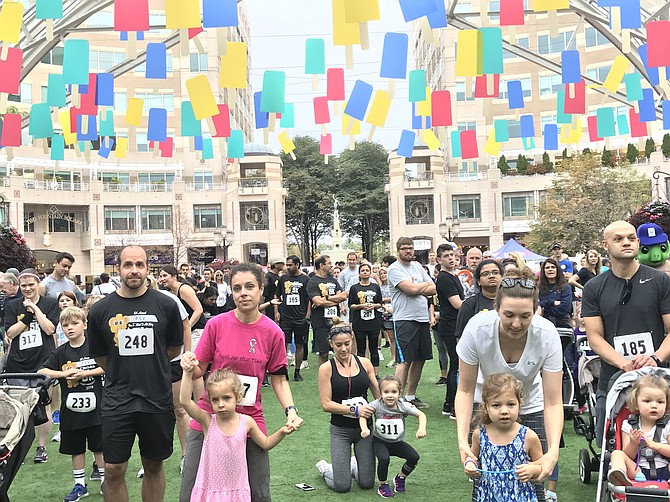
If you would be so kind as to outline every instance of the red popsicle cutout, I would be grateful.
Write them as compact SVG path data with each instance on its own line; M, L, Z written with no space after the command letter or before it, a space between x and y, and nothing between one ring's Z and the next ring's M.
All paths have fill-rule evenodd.
M524 9L523 0L500 0L500 26L515 26L524 25L525 23Z
M192 39L204 31L202 27L199 27L195 28L189 28L188 31L188 36L189 40Z
M20 74L22 66L23 51L19 48L9 48L8 51L6 60L0 60L0 92L10 94L18 94L20 87Z
M320 155L332 155L333 148L332 147L332 135L329 133L325 135L321 135L320 140L321 138L320 145Z
M345 101L345 96L344 68L332 68L327 70L327 97L328 101Z
M582 81L576 84L572 84L574 89L574 97L570 99L570 93L566 90L564 98L564 112L567 114L586 114L585 97L585 83L583 79Z
M76 113L89 116L96 116L98 113L98 107L95 103L96 90L97 86L97 75L93 73L89 74L88 90L88 94L81 94L80 101L80 107Z
M168 136L166 141L160 142L159 143L160 154L162 158L171 158L173 155L173 138Z
M670 44L670 21L655 21L647 23L648 66L653 68L660 67L666 67L670 66L670 51L667 49Z
M453 125L452 109L451 96L449 91L445 90L446 91L434 91L431 96L431 105L432 127L447 127Z
M114 0L114 31L136 32L149 31L150 27L149 16L149 4L148 0Z
M461 149L462 159L467 160L465 159L479 158L477 139L475 130L467 130L461 132L460 136L461 142Z
M80 109L73 107L71 108L70 109L70 133L74 133L77 132L77 116L82 114L80 110Z
M639 115L632 106L629 110L629 115L630 131L631 137L639 138L648 136L648 129L647 127L648 123L639 121Z
M225 104L218 104L219 114L211 118L214 123L216 133L212 136L217 138L226 137L230 137L231 133L229 106Z
M589 135L590 143L604 140L598 136L597 131L597 117L594 115L588 117L587 120Z
M474 98L498 98L499 94L500 74L493 74L493 85L492 92L487 92L487 79L490 78L490 75L485 75L477 76L475 80L475 91Z
M0 138L0 146L7 147L21 147L21 123L22 119L20 114L4 114L3 121L2 135Z
M331 122L330 113L328 105L328 97L315 97L313 100L314 113L315 119L315 124L326 124Z

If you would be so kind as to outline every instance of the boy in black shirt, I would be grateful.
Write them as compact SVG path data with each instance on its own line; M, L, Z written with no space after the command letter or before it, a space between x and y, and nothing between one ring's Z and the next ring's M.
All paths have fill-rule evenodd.
M76 501L88 495L88 488L85 482L85 454L87 441L89 450L93 452L101 477L101 482L104 482L104 461L102 451L101 415L99 406L102 396L102 376L104 372L89 355L89 345L85 335L86 323L86 313L78 307L68 307L60 314L60 324L69 341L56 349L38 372L59 380L61 392L60 428L61 432L60 453L72 456L72 462L75 484L71 492L64 497L64 501Z

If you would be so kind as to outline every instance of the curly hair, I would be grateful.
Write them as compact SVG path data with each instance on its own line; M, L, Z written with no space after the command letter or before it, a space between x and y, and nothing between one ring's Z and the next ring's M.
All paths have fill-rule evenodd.
M523 395L522 383L509 373L497 373L487 376L482 385L482 403L479 407L473 421L479 426L492 423L488 414L487 405L489 402L504 392L512 390L520 405L522 401ZM517 416L517 421L520 419Z
M670 400L670 386L665 378L655 375L645 375L634 383L627 397L627 406L632 413L639 413L639 408L637 402L639 394L642 389L649 388L657 389L663 391L666 396L666 407Z

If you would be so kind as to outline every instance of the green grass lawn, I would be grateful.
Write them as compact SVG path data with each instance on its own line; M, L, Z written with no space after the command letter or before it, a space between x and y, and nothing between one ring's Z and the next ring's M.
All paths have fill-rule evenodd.
M311 369L302 371L305 381L298 384L291 380L291 386L296 403L305 422L301 429L287 438L270 453L271 465L271 492L275 502L294 500L368 500L377 498L376 490L361 491L354 481L351 493L343 495L329 491L315 469L316 461L329 458L329 416L320 409L316 379L316 356L310 355ZM463 472L458 453L455 421L441 415L445 387L433 384L439 376L437 360L426 363L418 393L421 399L432 405L427 411L427 438L420 440L415 439L416 420L408 418L408 440L421 455L421 461L412 475L408 478L406 498L417 500L469 501L470 484ZM12 486L9 494L12 502L57 501L70 491L73 485L70 458L59 454L56 442L48 445L49 461L45 464L32 464L33 447ZM575 435L571 422L566 422L565 433L566 448L561 450L560 459L559 499L563 501L595 500L596 482L584 486L578 478L578 450L586 445L584 438ZM272 432L284 422L284 413L270 388L263 388L264 407L269 428ZM178 501L180 479L178 469L179 455L175 453L165 464L167 484L165 501ZM134 477L141 464L137 448L129 462L127 480L131 501L140 501L141 480ZM91 495L87 500L102 500L97 482L88 482ZM301 481L317 487L315 491L301 492L293 486ZM392 459L390 476L402 466L402 459ZM382 375L394 371L384 367L391 354L385 348L384 353L387 361L382 362ZM87 459L87 479L90 474L92 454ZM175 452L180 450L175 439Z

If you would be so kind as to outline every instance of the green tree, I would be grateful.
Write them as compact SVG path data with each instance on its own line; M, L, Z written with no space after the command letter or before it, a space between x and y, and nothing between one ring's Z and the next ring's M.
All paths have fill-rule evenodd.
M612 161L612 152L606 149L608 148L604 147L603 150L601 157L601 161L603 166L610 166Z
M554 164L550 159L550 158L549 154L545 151L543 154L542 159L542 167L545 173L553 172Z
M339 156L337 166L337 185L335 193L340 205L341 222L343 231L349 234L360 238L365 256L368 260L372 261L378 257L373 255L379 241L388 238L389 228L388 198L385 192L385 180L388 174L388 153L381 144L365 141L356 143L354 150L346 150Z
M666 158L670 157L670 133L666 133L663 137L661 148L661 150L665 158Z
M656 151L656 146L655 142L653 138L650 137L646 139L645 146L645 156L648 160L649 159L651 154Z
M569 157L568 153L568 149L566 148L564 148L564 149L561 156L562 159L567 159Z
M36 265L36 259L34 253L27 244L25 238L16 229L11 226L0 226L0 271L12 267L22 270L26 268L34 268Z
M592 247L601 248L602 231L612 221L625 219L639 207L650 199L651 183L628 164L615 168L604 166L597 157L590 155L580 155L564 161L557 170L557 174L548 189L545 199L538 209L538 219L531 227L531 231L525 239L529 248L537 252L546 252L552 242L560 241L570 252L575 253Z
M639 156L639 151L637 147L633 144L629 142L627 149L626 158L627 156L628 162L632 164L637 163Z
M586 147L588 148L583 149L582 154L585 155L590 155L592 153L590 148Z
M279 155L283 163L283 173L284 185L287 189L288 193L286 201L286 223L289 234L299 246L302 252L302 258L305 263L312 263L319 239L329 233L332 226L333 202L332 195L336 177L332 175L336 167L336 159L331 158L328 167L324 163L324 159L320 152L320 144L314 139L307 136L298 136L294 138L296 161L283 152Z
M498 168L501 172L501 174L506 175L508 174L510 168L507 162L505 155L503 155L499 158L497 166Z
M525 155L521 154L518 155L516 169L519 174L525 174L527 171L529 164L529 163Z

